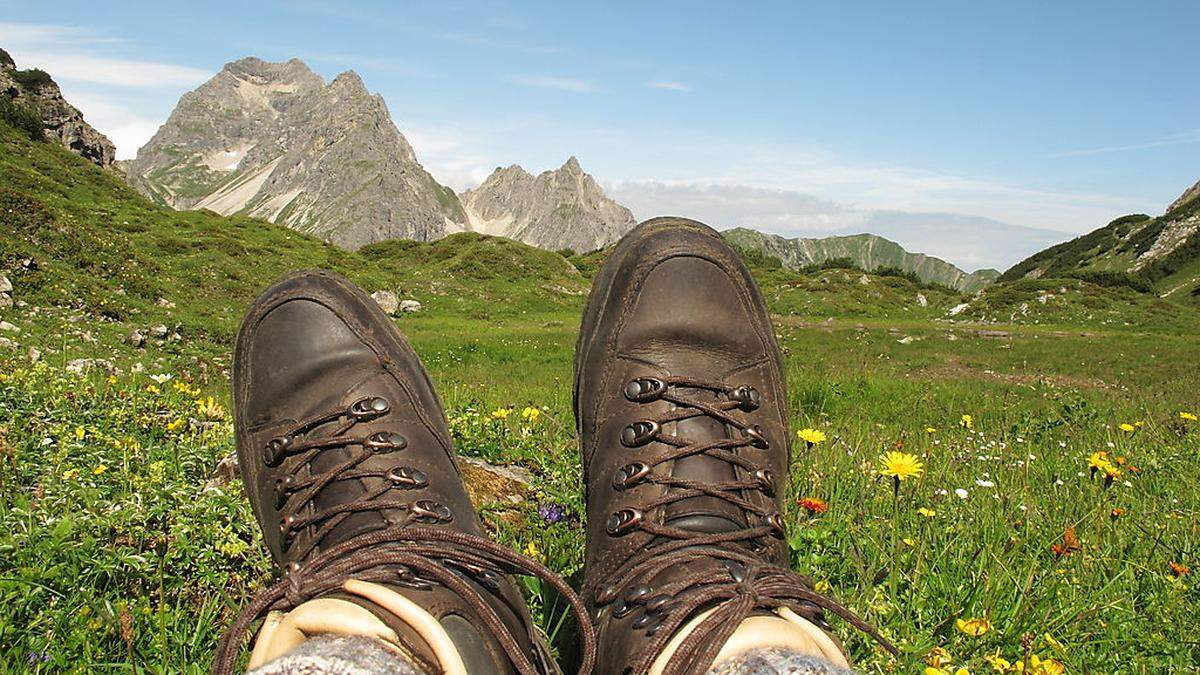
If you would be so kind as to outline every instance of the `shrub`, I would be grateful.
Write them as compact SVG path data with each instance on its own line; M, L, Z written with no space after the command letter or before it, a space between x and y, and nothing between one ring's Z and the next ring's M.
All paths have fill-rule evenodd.
M41 117L34 108L17 102L9 98L0 96L0 120L15 128L34 141L44 140L43 130Z
M1151 283L1144 278L1133 275L1127 272L1106 270L1102 271L1088 271L1069 274L1067 277L1076 279L1104 287L1126 287L1142 293L1149 293L1153 291Z
M53 86L55 83L49 74L42 70L35 68L33 69L15 71L12 76L21 86L27 89L34 89L46 86Z

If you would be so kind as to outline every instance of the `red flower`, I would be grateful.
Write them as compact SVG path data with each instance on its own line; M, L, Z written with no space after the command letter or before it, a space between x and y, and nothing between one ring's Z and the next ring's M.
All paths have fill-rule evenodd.
M821 514L828 511L828 504L822 499L814 497L803 497L798 500L798 505L807 511L812 514Z

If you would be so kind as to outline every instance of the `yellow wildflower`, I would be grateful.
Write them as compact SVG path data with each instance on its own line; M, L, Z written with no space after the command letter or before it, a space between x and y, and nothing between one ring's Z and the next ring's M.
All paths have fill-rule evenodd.
M181 428L184 424L184 420L181 418L177 418L167 423L166 428L167 432L172 432L176 431Z
M529 542L523 552L528 557L539 561L544 560L542 553L533 542Z
M81 427L76 427L74 433L76 440L83 440L86 434L85 428Z
M962 619L960 618L955 621L956 628L961 632L969 636L976 637L982 636L991 630L992 626L989 620L985 618L974 618Z
M101 464L92 469L92 474L98 476L104 474L108 469L107 465Z
M1066 670L1065 665L1054 659L1042 659L1036 655L1030 655L1028 672L1034 675L1062 675Z
M507 418L512 411L510 408L499 408L491 412L490 416L494 419L498 419L502 420Z
M937 433L938 429L934 427L930 426L926 426L925 431L926 433L931 434Z
M827 438L826 434L819 430L811 428L805 428L797 431L797 436L806 443L810 447L824 442Z
M911 548L915 548L917 545L917 540L910 538L903 538L901 542Z
M195 403L198 414L209 419L222 419L225 414L225 410L216 401L214 397L210 396L209 397L196 399Z
M999 655L999 651L995 654L984 656L985 661L990 664L995 672L1003 673L1008 672L1012 669L1013 664Z
M931 667L940 668L952 664L952 658L948 651L942 647L935 647L925 656L925 663Z
M973 417L969 414L962 414L960 421L960 425L964 428L968 429L972 429L974 425Z
M1047 645L1048 646L1060 652L1065 653L1066 649L1064 645L1049 633L1044 633L1043 638Z
M1137 429L1134 425L1127 423L1121 423L1119 426L1120 429L1128 433L1131 433Z
M69 469L64 471L62 475L62 480L73 480L79 476L79 471L76 469Z
M531 421L535 421L541 416L541 410L535 407L525 407L521 412L521 418Z
M926 667L924 670L924 675L970 675L969 671L965 668L961 667L953 671L946 668L932 667Z
M922 507L917 509L918 514L927 518L931 518L936 516L937 512L931 508Z
M893 477L897 481L902 481L911 478L919 478L924 472L923 463L914 455L898 451L890 451L880 456L882 467L879 471L880 475Z
M155 384L147 385L146 390L151 393L157 394L161 393L161 390Z
M109 375L106 379L107 383L110 385L116 384L118 380L116 376L114 375Z
M1105 471L1112 466L1106 451L1096 451L1091 454L1088 459L1088 465L1093 472L1098 471Z
M1195 414L1188 412L1181 412L1177 413L1181 419L1189 421L1197 421L1199 418Z

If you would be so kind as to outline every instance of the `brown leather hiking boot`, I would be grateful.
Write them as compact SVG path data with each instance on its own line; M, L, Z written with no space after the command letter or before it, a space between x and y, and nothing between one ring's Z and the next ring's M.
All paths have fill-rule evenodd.
M602 673L704 673L735 630L748 617L773 613L826 628L821 610L835 613L881 640L877 633L847 610L812 590L811 582L789 570L782 499L789 466L788 412L781 355L759 291L738 255L711 228L682 218L658 218L645 222L623 238L598 272L583 319L575 361L575 408L587 494L588 540L583 594L596 622L601 653L616 658L598 665ZM818 630L812 630L836 652L841 649ZM655 664L671 642L667 662ZM686 626L686 639L672 640Z
M558 671L509 574L517 571L541 577L555 587L580 614L584 605L561 579L543 566L487 540L456 465L442 407L421 362L394 325L365 293L340 276L311 270L288 277L267 290L250 308L237 340L233 382L238 457L246 490L270 551L285 575L247 606L220 645L214 671L230 673L253 620L268 614L259 642L270 631L278 643L281 624L302 640L303 631L340 632L338 613L372 626L365 634L385 634L396 649L439 672L496 673L549 673ZM580 617L586 669L594 653L592 630L585 614ZM254 656L280 652L258 646Z

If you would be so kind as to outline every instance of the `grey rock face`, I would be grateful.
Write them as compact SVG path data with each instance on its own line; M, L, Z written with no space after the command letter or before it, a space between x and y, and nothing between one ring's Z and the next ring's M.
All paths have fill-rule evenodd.
M328 84L298 59L276 64L250 57L227 64L214 78L182 97L173 113L127 169L129 181L152 200L179 209L209 209L225 215L240 214L263 218L326 239L343 248L353 249L393 237L428 241L465 228L466 217L454 191L437 183L418 162L410 145L393 124L382 97L370 94L356 73L345 72Z
M1187 190L1175 201L1168 207L1166 213L1169 213L1189 202L1200 197L1200 180L1197 183Z
M517 165L496 169L482 185L460 195L468 216L470 229L483 233L507 237L549 250L570 249L579 252L595 250L614 242L637 224L629 210L606 196L593 178L583 171L577 159L572 156L561 168L533 176Z
M65 100L57 84L45 73L37 70L19 71L11 57L4 50L0 50L0 97L35 111L41 118L42 131L47 139L59 142L71 151L103 167L109 168L115 165L115 147L109 139L86 122L81 112Z

